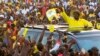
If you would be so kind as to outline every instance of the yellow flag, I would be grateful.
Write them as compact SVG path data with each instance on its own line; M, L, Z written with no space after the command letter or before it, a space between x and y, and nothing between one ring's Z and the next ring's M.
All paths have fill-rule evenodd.
M23 36L26 37L27 31L28 33L28 28L24 28Z
M54 7L53 9L49 9L46 13L46 15L49 21L51 22L54 17L55 17L56 13L56 11Z
M55 28L54 30L54 25L51 24L51 26L50 24L48 28L50 32L54 32Z

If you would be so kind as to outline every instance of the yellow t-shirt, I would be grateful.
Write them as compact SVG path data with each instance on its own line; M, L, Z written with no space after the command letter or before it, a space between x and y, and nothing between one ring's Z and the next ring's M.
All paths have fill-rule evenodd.
M69 26L68 30L71 31L81 30L84 29L85 26L92 27L92 23L88 22L87 20L83 19L80 18L79 20L75 20L73 17L69 17L65 12L61 12L61 15L65 21L65 22L69 24Z
M32 48L34 48L34 52L32 53L36 53L39 52L39 51L36 45Z
M17 21L16 20L13 22L15 26L17 25Z
M95 17L95 14L89 14L89 17Z
M100 23L97 23L96 25L97 29L99 29L100 31Z

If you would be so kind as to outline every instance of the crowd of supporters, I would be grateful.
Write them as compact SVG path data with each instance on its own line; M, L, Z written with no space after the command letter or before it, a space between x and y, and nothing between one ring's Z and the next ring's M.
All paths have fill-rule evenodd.
M39 39L37 43L34 38L34 40L32 40L31 41L30 36L28 36L28 40L27 41L23 35L22 36L16 35L18 36L11 36L13 35L11 31L7 31L3 30L5 33L5 34L1 36L4 37L0 43L0 55L3 56L100 56L99 53L99 49L95 47L94 47L89 50L82 49L80 50L76 49L75 51L73 48L70 48L75 44L77 43L75 39L68 40L67 37L67 36L66 32L62 32L58 31L57 32L59 36L59 38L55 40L51 38L53 38L53 34L55 33L50 33L50 35L48 36L46 45L43 45L42 43L44 36L45 31L47 28L45 25L44 28L41 33Z
M59 38L53 46L51 43L51 38L53 34L51 33L47 40L48 40L46 45L43 45L41 42L46 28L45 26L43 32L42 32L39 40L37 44L35 41L36 40L30 41L30 38L28 41L24 39L24 36L18 36L18 33L21 28L25 26L32 26L36 25L51 24L46 16L46 11L52 8L59 8L63 7L66 13L69 17L70 17L74 16L72 14L74 10L79 10L80 12L80 18L81 18L85 19L89 21L93 24L93 28L100 29L99 22L100 24L100 8L99 10L100 5L97 1L93 0L75 0L47 0L43 1L28 0L26 0L30 2L28 2L20 0L0 0L0 31L0 41L1 39L0 46L0 56L100 56L99 54L99 50L95 47L92 48L88 51L80 51L80 52L76 50L74 52L71 48L72 45L76 43L76 41L74 40L68 41L70 42L63 44L65 45L61 45L61 41L59 39L64 37L62 37L60 32L58 32L59 34ZM60 17L57 19L55 19L53 20L57 22L54 24L57 24L65 22L62 18L64 17Z

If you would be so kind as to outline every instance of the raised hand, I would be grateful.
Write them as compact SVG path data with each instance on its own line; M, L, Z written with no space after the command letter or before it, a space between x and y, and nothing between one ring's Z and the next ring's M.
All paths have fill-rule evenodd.
M45 31L47 28L44 24L44 28L43 31L42 31L38 42L41 42L45 33Z

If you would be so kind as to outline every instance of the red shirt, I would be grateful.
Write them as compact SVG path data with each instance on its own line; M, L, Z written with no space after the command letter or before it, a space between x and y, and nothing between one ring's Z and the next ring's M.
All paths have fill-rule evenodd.
M42 15L45 16L46 14L46 12L47 8L45 7L43 7L42 10Z
M7 25L11 26L12 22L10 19L8 22L7 20Z
M16 30L18 29L14 28L13 35L13 36L17 36L18 31Z

